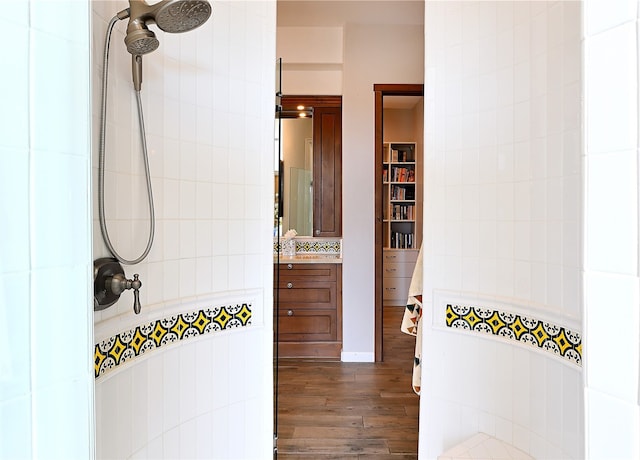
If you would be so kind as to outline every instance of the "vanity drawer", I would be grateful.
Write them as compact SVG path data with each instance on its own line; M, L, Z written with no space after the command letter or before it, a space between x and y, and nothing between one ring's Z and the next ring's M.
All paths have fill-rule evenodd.
M294 307L308 309L336 309L337 299L337 283L325 282L298 281L295 280L286 282L280 281L279 299L281 308L292 308Z
M411 278L385 278L383 282L383 300L393 300L398 299L402 301L401 303L402 305L407 301L409 288L411 282Z
M279 335L280 341L287 342L306 341L336 341L338 336L336 328L338 323L335 310L311 309L291 307L293 308L279 310Z
M286 264L281 264L278 266L280 278L280 285L282 288L282 283L286 284L288 282L299 280L318 282L337 282L337 264L302 264L288 263Z
M383 276L385 279L388 278L407 277L411 278L413 274L415 263L385 263L383 270Z

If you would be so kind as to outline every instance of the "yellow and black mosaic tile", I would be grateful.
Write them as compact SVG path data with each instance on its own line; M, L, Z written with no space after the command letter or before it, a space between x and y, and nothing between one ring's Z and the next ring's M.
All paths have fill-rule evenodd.
M561 326L533 318L504 311L489 308L455 305L447 304L446 309L446 323L448 327L484 333L509 339L538 348L562 357L580 366L582 365L582 349L581 334Z
M296 253L305 254L341 254L341 240L325 241L316 241L304 239L295 239L296 247ZM274 253L277 253L280 247L278 241L274 241Z
M94 364L95 378L138 356L166 345L190 338L229 329L247 326L251 324L252 311L249 303L233 305L212 307L170 316L145 323L111 337L95 345L94 354Z

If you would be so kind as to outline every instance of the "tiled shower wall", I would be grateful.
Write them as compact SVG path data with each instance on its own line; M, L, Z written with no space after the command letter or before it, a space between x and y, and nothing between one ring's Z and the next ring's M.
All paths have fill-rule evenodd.
M639 7L637 2L625 0L613 2L587 0L585 4L585 130L586 154L585 177L585 319L588 358L586 364L586 458L640 458L640 321L638 307L640 303L640 287L638 267L638 172L639 132L638 91L639 85L638 62Z
M68 1L52 2L17 1L3 3L0 9L0 58L6 70L2 76L3 93L0 108L0 281L0 458L48 458L91 459L93 451L93 377L91 371L92 314L90 310L91 236L89 191L90 187L90 108L89 61L90 43L88 2Z
M182 34L165 34L153 26L161 45L158 50L143 57L142 94L157 222L155 242L148 259L134 267L125 267L127 277L140 273L142 314L132 314L132 294L127 291L116 305L95 315L96 344L142 325L162 324L162 318L189 318L191 314L223 306L231 311L236 305L250 304L250 321L204 334L196 334L150 350L101 375L96 380L97 458L258 458L269 454L272 442L271 385L271 343L271 312L272 252L273 111L275 80L275 1L215 1L210 20L196 30ZM106 211L111 240L125 258L136 258L145 246L148 232L148 216L135 101L131 81L131 59L122 43L127 21L117 23L111 42L106 172ZM94 163L96 167L103 38L108 22L127 2L93 2ZM97 196L94 192L94 257L107 255L98 227Z
M502 1L494 2L427 2L425 17L426 48L425 99L425 259L423 369L420 450L423 458L431 458L480 430L508 442L538 458L584 458L584 411L582 393L582 369L579 364L558 358L554 353L504 340L500 336L447 328L445 320L447 304L482 307L489 311L505 311L580 333L582 328L581 251L582 247L581 10L580 2Z

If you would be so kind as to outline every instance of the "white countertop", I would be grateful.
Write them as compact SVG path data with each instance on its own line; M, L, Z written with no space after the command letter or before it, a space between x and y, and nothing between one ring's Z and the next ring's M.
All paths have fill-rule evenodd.
M322 263L341 264L342 260L341 256L337 254L324 254L321 253L317 254L297 254L294 256L280 256L279 263L282 264L294 263L299 264ZM274 263L278 263L278 260L276 256L274 256Z

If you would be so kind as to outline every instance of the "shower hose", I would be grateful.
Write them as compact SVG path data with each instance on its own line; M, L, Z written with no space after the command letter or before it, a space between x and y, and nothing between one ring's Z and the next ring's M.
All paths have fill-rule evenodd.
M113 246L110 240L106 223L104 200L105 147L106 127L106 110L109 49L112 30L116 22L128 16L128 11L126 16L120 13L112 18L108 25L106 34L103 61L103 81L101 95L102 99L101 106L101 118L99 152L98 197L100 227L103 239L109 251L121 264L132 265L139 263L146 258L150 251L153 243L155 231L155 216L146 139L140 91L135 89L137 103L139 127L145 171L150 221L149 235L147 245L142 254L137 259L127 260L120 256Z

